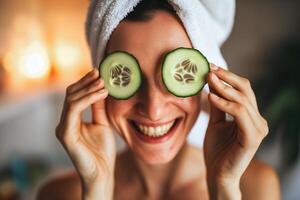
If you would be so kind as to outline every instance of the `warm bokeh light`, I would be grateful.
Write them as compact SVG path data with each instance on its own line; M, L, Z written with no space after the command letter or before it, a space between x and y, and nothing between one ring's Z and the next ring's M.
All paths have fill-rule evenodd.
M64 86L74 81L87 71L88 62L88 58L85 40L79 40L74 36L66 35L65 32L61 33L61 29L57 28L60 23L63 23L58 19L52 23L57 25L54 29L41 22L35 15L23 15L21 14L14 17L10 35L7 42L7 49L3 57L3 65L4 69L7 73L7 82L8 90L25 91L23 90L29 87L35 87L43 85L39 83L49 83ZM46 31L45 27L49 29Z
M11 32L11 37L9 38L7 51L5 52L3 60L3 65L8 77L8 89L17 90L24 90L28 86L40 85L37 82L41 83L46 81L49 77L51 70L51 65L49 57L47 44L45 40L44 32L39 21L33 16L20 15L15 17Z
M51 70L51 66L49 58L46 47L41 41L33 41L27 45L29 46L22 46L16 47L7 52L4 57L3 64L8 76L8 89L17 90L23 89L30 85L31 82L37 82L35 81L43 82L47 80L49 76Z
M50 64L47 52L45 47L41 46L43 45L38 43L33 43L28 47L24 50L23 55L19 58L18 65L17 67L21 74L28 78L34 78L32 79L47 77L50 71Z
M60 70L66 71L74 69L80 67L80 66L82 63L82 53L80 48L79 45L74 42L73 43L71 42L60 40L59 40L53 45L54 53L54 63L56 67Z
M46 47L44 43L40 41L30 41L32 42L25 46L16 46L5 54L3 62L4 67L7 72L9 83L9 89L16 90L21 90L25 88L30 85L30 83L38 81L41 82L46 81L48 78L51 70L51 66L49 58ZM32 85L37 85L33 83Z

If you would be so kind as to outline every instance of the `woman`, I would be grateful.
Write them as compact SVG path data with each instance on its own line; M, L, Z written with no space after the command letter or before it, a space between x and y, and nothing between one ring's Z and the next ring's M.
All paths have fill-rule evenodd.
M119 50L130 52L138 59L143 73L142 89L134 96L127 100L116 100L110 97L97 70L93 70L78 81L67 88L65 101L61 119L56 129L56 135L65 149L77 170L51 181L42 188L38 196L39 199L180 199L268 199L276 200L280 198L278 177L272 168L261 162L252 159L263 139L268 133L267 121L261 116L257 107L255 96L248 80L233 73L211 64L211 71L207 77L208 84L211 91L208 96L211 107L211 116L204 143L204 148L200 149L192 146L186 142L186 138L196 120L201 107L200 94L192 97L184 98L175 97L164 88L160 72L161 60L164 54L178 47L193 47L179 19L166 3L162 3L156 10L147 9L146 0L142 11L139 6L118 25L111 36L106 49L106 54ZM148 137L145 129L160 126L171 126L172 136L155 143L148 142L139 138L138 133ZM124 140L129 147L117 156L113 133L114 129ZM91 105L92 109L92 123L82 123L80 114ZM234 117L234 121L225 121L225 112ZM147 127L142 130L140 126Z

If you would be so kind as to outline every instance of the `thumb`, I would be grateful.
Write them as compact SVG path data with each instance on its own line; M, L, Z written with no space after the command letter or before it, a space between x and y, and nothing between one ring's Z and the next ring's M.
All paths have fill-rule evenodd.
M216 93L211 89L212 91L208 94L208 98L209 100L211 113L210 118L210 124L214 124L225 120L225 113L217 108L214 104L214 101L212 99L212 95L214 95L218 97Z
M108 126L109 124L108 120L105 106L106 102L105 99L101 99L103 100L100 100L91 105L92 115L92 123L96 124L105 125L103 126ZM107 97L108 96L104 97L107 98Z
M209 91L208 97L208 101L209 99L211 113L210 118L210 124L214 124L225 120L225 113L217 108L214 104L215 104L216 100L215 100L216 98L213 99L213 96L219 98L218 93L208 84L210 92ZM215 70L217 66L211 63L210 65L211 69L211 70ZM211 79L210 73L207 77L207 81L210 77Z

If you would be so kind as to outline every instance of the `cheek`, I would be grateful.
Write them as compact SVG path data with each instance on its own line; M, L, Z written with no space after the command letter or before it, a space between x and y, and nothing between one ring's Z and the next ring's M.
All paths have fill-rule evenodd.
M126 116L129 112L131 108L131 104L129 100L116 100L111 97L109 97L107 98L106 107L106 111L110 122L118 132L119 133L120 131L121 123L124 123L126 119Z
M180 110L183 110L188 113L195 113L199 111L200 109L200 101L198 96L192 96L194 97L180 98L176 101L177 105L182 109Z
M181 99L177 102L181 105L178 105L185 114L185 117L183 127L184 131L186 134L184 137L186 137L188 133L189 133L195 122L199 114L201 106L200 102L200 98L197 96L192 96L194 97L183 98L179 98ZM182 137L183 138L183 135Z
M122 101L114 100L113 98L109 97L107 100L107 111L111 117L115 117L114 118L118 116L119 115L117 114L122 112L122 109L119 109L125 106L123 105Z

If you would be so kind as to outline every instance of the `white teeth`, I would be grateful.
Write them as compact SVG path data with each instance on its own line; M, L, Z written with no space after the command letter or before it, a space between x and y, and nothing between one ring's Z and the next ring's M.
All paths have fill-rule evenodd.
M152 127L146 126L139 124L137 124L138 127L140 131L146 135L156 137L161 136L167 133L172 126L174 124L175 120L174 121L168 124L156 127Z
M155 132L155 128L153 127L149 127L149 131L151 135L152 134Z

